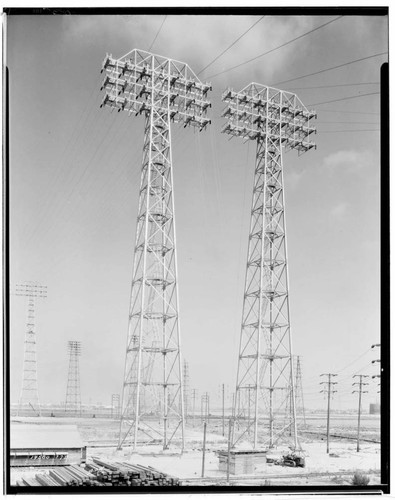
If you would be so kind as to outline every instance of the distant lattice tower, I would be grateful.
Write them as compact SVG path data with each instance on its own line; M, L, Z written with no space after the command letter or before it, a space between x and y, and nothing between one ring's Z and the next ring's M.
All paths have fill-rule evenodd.
M300 356L296 356L297 363L296 366L295 389L295 394L296 412L298 416L303 415L303 420L304 426L306 426L306 420L305 411L304 398L302 380L302 373Z
M184 388L184 408L185 422L188 418L189 402L189 366L188 362L184 360L183 370L184 370L183 376Z
M77 416L81 416L81 400L80 381L79 358L81 354L81 341L68 341L69 363L68 378L66 395L65 410L67 413L71 413Z
M112 394L111 403L111 418L118 419L120 416L120 394Z
M293 358L294 366L296 366L296 371L294 387L295 397L296 410L296 414L300 422L301 416L303 419L303 425L306 426L306 422L304 400L302 381L302 376L300 356L295 356L294 354ZM293 409L292 392L288 389L289 398L288 398L286 410L284 415L285 419L284 422L288 417L290 424L289 431L292 436L292 427L291 425L293 417Z
M18 415L34 412L36 414L41 415L38 387L37 362L37 348L35 320L35 313L36 299L47 298L47 287L43 286L36 282L26 282L21 284L16 285L15 295L27 297L28 299L26 333L25 332L24 349L23 374L21 390L18 407Z
M206 116L210 103L205 97L212 86L200 81L187 64L147 52L135 49L118 60L107 54L102 69L106 74L102 85L105 95L101 106L108 106L119 111L125 111L130 115L144 115L145 125L141 179L129 316L129 323L122 397L119 441L118 448L122 447L128 436L134 449L138 443L161 441L165 450L171 445L184 449L184 397L182 360L181 356L177 267L171 143L171 122L176 122L202 130L211 122Z
M282 152L286 150L295 149L301 154L315 147L308 136L315 132L309 121L316 117L316 113L307 109L295 94L252 82L238 93L228 88L223 95L223 100L229 104L222 114L229 120L221 132L257 142L254 183L242 319L237 376L235 404L236 429L233 440L233 447L244 440L251 442L255 449L258 445L272 447L277 443L288 440L290 426L294 449L299 449L297 430L292 349L288 293L288 275ZM288 398L292 397L293 421L283 424ZM252 416L248 420L248 410L252 404Z

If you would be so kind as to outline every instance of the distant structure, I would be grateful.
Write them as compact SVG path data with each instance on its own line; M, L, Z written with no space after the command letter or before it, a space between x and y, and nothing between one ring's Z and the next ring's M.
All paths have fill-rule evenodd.
M370 403L369 408L369 414L373 415L380 414L381 410L380 404L378 403Z
M120 430L118 447L121 448L128 436L134 449L139 442L161 441L165 450L172 444L182 449L184 445L184 396L178 303L178 289L171 142L171 121L203 130L211 123L206 116L210 103L206 97L211 88L210 84L201 82L187 64L141 50L135 49L119 59L114 59L110 54L105 57L102 69L106 74L102 85L105 95L101 105L136 115L145 115L145 125L140 192L130 305L125 368L122 395Z
M209 393L207 392L201 396L201 421L204 422L204 421L208 422L210 415L210 400Z
M29 281L16 285L15 295L29 298L28 299L26 331L24 343L24 355L22 385L18 407L18 415L29 413L30 414L41 415L38 387L37 362L37 348L35 318L35 308L37 299L43 299L47 297L47 287L43 286L36 282Z
M188 417L189 403L189 366L188 362L184 360L183 368L184 374L183 372L184 392L184 412L185 420L186 422Z
M291 427L294 448L299 449L297 433L295 394L295 377L293 364L288 292L288 277L282 152L286 150L295 149L301 154L315 147L308 137L317 131L309 123L317 114L307 109L295 94L252 82L238 93L228 88L221 97L228 105L222 114L228 121L221 131L230 135L257 142L254 183L242 319L234 413L237 423L233 441L233 447L245 440L251 442L254 448L261 446L273 447L278 440L288 435ZM284 413L291 397L293 413L291 421L284 424ZM264 424L263 417L269 418L266 431L258 430L258 426ZM252 405L251 418L248 418L248 410Z
M296 414L300 416L301 414L303 417L303 423L306 427L306 421L305 410L303 390L302 379L302 372L301 365L300 356L296 356L296 362L297 360L296 366L295 389L295 394Z
M118 419L120 416L120 394L112 394L111 403L111 418Z
M66 395L65 410L67 413L71 413L77 416L81 416L81 402L80 381L79 358L81 354L81 341L68 341L69 363L68 378Z

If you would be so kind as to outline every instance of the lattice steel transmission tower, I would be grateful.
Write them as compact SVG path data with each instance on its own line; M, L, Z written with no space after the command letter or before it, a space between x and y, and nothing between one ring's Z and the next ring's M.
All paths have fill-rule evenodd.
M306 420L305 411L304 398L302 380L302 374L300 357L299 354L296 358L296 366L295 389L295 395L296 413L303 416L303 421L305 427L306 425Z
M139 438L162 443L165 450L172 444L184 447L184 419L183 380L180 339L173 184L171 144L171 122L176 122L202 130L211 122L206 116L210 103L206 98L211 84L201 82L186 63L181 62L135 49L118 60L107 54L101 70L107 72L101 88L106 92L102 104L118 110L145 117L143 156L131 294L125 368L122 398L119 449L130 434L135 449Z
M118 419L120 416L120 394L112 394L111 403L111 418Z
M252 82L238 93L228 88L223 94L222 99L229 104L221 115L227 117L227 124L223 127L222 132L248 140L256 141L257 145L245 285L236 387L235 410L238 431L234 433L233 446L244 441L250 441L255 449L259 445L272 447L288 434L289 422L284 423L284 415L290 392L293 403L293 416L291 424L294 448L298 449L293 366L288 291L288 276L282 153L284 149L296 149L300 154L315 147L308 137L317 130L310 126L310 120L316 117L316 113L307 109L295 94ZM251 419L247 419L249 392L252 399L253 410ZM264 424L263 418L268 418L268 425ZM261 423L265 430L260 430Z
M81 341L68 341L69 363L68 377L65 406L65 411L77 415L81 416L81 400L80 381L79 358L81 355Z
M36 299L42 299L47 297L47 287L43 286L36 282L26 282L21 284L16 285L15 295L27 297L28 299L26 330L24 344L24 352L23 371L22 384L18 408L18 416L23 411L24 413L34 411L41 415L38 387L37 364L37 348L35 318L35 313Z

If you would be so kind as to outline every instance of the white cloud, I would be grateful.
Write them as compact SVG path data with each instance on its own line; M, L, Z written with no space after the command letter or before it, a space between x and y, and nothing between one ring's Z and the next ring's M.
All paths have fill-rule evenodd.
M337 172L340 168L342 172L351 173L355 173L362 170L367 166L378 162L377 158L374 162L370 151L341 150L326 156L323 160L323 167Z
M352 163L356 163L358 159L358 151L348 150L350 151L338 151L329 155L329 156L325 157L323 163L325 167L335 168L341 166L343 166Z
M237 16L224 14L219 16L183 15L168 15L151 50L155 53L188 63L194 71L198 72L214 59L259 19L259 16ZM69 16L65 18L65 27L68 36L82 44L81 49L93 39L105 42L107 51L118 57L135 48L147 50L153 41L164 19L163 15L93 16ZM230 68L271 50L298 35L310 29L314 23L314 19L308 16L266 16L233 46L204 71L199 77L210 80L209 76ZM303 56L295 51L291 45L262 57L213 79L213 84L221 88L235 80L235 89L242 83L243 86L254 80L268 84L275 78L282 77L285 69Z

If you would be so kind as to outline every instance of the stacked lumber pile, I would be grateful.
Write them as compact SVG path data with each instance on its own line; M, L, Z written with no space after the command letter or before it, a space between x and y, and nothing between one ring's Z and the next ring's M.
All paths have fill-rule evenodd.
M17 486L101 486L102 484L98 481L97 481L95 476L81 467L72 465L68 465L70 466L58 467L55 469L50 469L47 474L37 473L34 478L27 478L23 477L20 481L17 481Z
M131 464L126 462L104 461L98 458L94 458L85 464L85 468L72 465L50 469L48 474L41 473L37 473L34 478L23 478L17 482L17 486L126 486L179 486L179 479L159 471L149 466L144 466L136 464Z
M97 458L92 458L93 462L86 463L86 469L94 474L98 481L103 481L106 485L117 486L179 486L179 479L159 471L149 466L144 466L137 464L131 464L126 462L104 461Z

